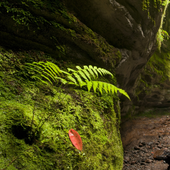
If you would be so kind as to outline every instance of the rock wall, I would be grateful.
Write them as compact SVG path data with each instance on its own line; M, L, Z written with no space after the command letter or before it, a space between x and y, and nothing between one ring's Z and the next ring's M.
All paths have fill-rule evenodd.
M136 112L137 112L149 109L169 107L170 105L170 41L166 34L164 34L164 41L162 42L161 49L156 51L152 56L147 64L144 68L140 76L139 77L139 82L136 88L135 92L137 97L136 98L136 102L134 102L134 105L138 107L136 107ZM170 13L170 7L169 5L166 11L166 15L164 19L163 29L168 32L169 35L170 33L170 19L169 21Z
M151 1L148 5L148 1L122 0L86 0L88 1L78 0L71 1L69 0L57 1L54 3L46 1L39 3L33 3L29 2L20 4L20 0L15 2L9 0L6 2L1 2L0 5L1 10L0 23L0 44L15 49L32 49L41 50L51 54L58 60L70 60L78 64L90 64L103 67L115 73L117 81L119 87L122 88L130 95L132 102L128 101L120 96L122 100L121 101L122 113L127 113L135 100L135 89L137 85L139 75L149 59L157 48L156 41L156 35L159 28L164 10L164 7L161 0Z
M134 92L136 87L137 79L147 62L157 48L156 43L156 35L158 30L160 26L161 19L163 12L163 5L162 7L157 0L157 7L155 8L152 2L149 9L144 9L144 5L140 2L135 1L131 0L113 0L89 1L91 0L85 2L77 0L73 2L67 1L67 5L76 13L75 15L84 23L94 31L103 36L109 43L115 47L119 48L122 56L121 60L116 67L116 75L119 86L127 91L131 97L133 102L134 96ZM126 113L131 106L131 102L127 101L122 102L122 113Z

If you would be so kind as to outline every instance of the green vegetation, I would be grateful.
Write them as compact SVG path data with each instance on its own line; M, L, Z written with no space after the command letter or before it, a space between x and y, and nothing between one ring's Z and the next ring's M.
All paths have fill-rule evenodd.
M7 51L0 47L0 89L1 87L0 97L0 169L17 170L15 169L36 170L57 169L59 170L64 169L83 170L100 169L121 170L123 165L123 150L119 132L120 116L120 112L118 104L118 98L103 92L102 97L99 93L95 94L94 93L65 86L59 86L55 84L45 84L30 77L28 72L25 69L25 63L30 63L39 59L44 60L48 59L51 63L55 60L41 52L19 52ZM69 139L68 133L69 129L75 129L81 136L83 143L83 151L81 152L76 149L72 144ZM63 63L65 68L65 63L61 61L57 65Z
M103 68L97 68L95 65L94 67L90 65L89 66L84 66L83 70L80 66L76 66L77 70L74 70L70 68L67 68L68 72L66 71L61 70L58 66L53 63L49 62L33 62L32 64L28 63L27 62L28 67L27 68L29 72L30 70L34 72L32 77L36 78L45 83L46 83L46 81L49 82L52 84L56 84L58 80L60 80L62 84L66 85L68 84L77 86L81 88L85 85L90 93L91 88L93 88L93 91L96 93L97 88L101 94L103 94L103 90L107 93L116 94L117 96L118 91L125 96L130 99L130 98L127 93L123 90L109 83L95 80L99 77L99 75L103 76L108 75L110 75L113 80L113 76L114 77L112 73L107 70ZM38 75L35 74L39 73L38 74ZM43 79L47 80L45 81ZM51 82L53 81L54 83Z
M170 116L170 113L168 109L164 109L162 107L159 111L159 109L151 109L139 114L135 115L133 118L145 117L151 118L155 118L163 116Z
M169 73L170 67L170 54L162 50L162 52L157 51L154 54L150 59L144 69L140 77L139 83L137 88L136 89L136 95L138 98L138 100L143 100L143 97L147 94L151 93L156 89L162 86L160 85L170 78L170 71Z
M157 33L157 39L158 49L161 50L161 44L164 40L165 38L165 40L169 39L169 35L166 31L162 29L163 25L163 21L166 14L166 11L168 6L170 2L169 0L154 0L154 2L152 2L149 0L143 0L142 2L143 10L148 12L148 16L154 23L155 25L155 22L152 16L152 15L154 16L153 8L154 10L155 8L158 12L163 13L162 16L160 25L159 29Z

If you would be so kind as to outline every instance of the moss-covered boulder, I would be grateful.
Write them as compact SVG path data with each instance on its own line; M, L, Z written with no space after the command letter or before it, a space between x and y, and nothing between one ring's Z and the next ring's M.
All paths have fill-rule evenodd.
M15 169L36 170L56 169L89 170L100 169L121 170L123 165L123 150L119 130L120 116L120 112L118 104L118 99L112 96L105 94L103 96L82 90L65 87L63 88L55 86L42 84L41 82L29 79L28 74L23 68L24 64L23 61L34 59L39 56L45 59L50 57L40 52L30 52L26 53L22 52L15 53L11 51L7 51L1 48L0 54L1 58L0 63L2 70L0 74L0 88L1 86L0 100L0 169L17 170ZM81 151L77 150L72 144L69 138L68 133L70 129L76 130L81 136L83 144L83 150Z

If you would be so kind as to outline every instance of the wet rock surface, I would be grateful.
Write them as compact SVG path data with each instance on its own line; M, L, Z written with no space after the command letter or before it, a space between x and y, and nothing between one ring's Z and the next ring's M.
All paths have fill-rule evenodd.
M121 131L122 136L122 140L124 148L124 165L123 170L170 170L170 117L168 116L161 116L163 117L155 118L142 118L136 119L123 123Z

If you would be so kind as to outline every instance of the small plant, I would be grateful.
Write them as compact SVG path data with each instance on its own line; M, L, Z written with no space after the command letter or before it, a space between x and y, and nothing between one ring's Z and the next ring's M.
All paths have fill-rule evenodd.
M160 51L162 42L166 39L167 41L169 39L169 35L168 32L167 32L164 30L160 28L157 33L157 42L159 51Z
M92 89L96 94L97 90L102 94L104 89L105 93L117 94L119 90L119 92L124 95L129 99L130 99L129 95L122 89L121 89L117 87L112 84L106 82L98 81L97 80L99 76L103 76L108 75L112 78L114 77L112 73L107 70L103 68L97 68L95 65L94 67L90 65L88 66L83 66L83 68L79 67L81 66L76 66L77 70L71 69L72 68L67 68L68 71L64 71L59 68L58 66L53 63L49 62L41 62L43 61L39 62L27 63L27 67L29 71L33 71L33 75L32 78L38 79L47 84L48 83L55 84L60 83L66 85L66 84L70 85L74 85L81 88L85 86L89 92Z

